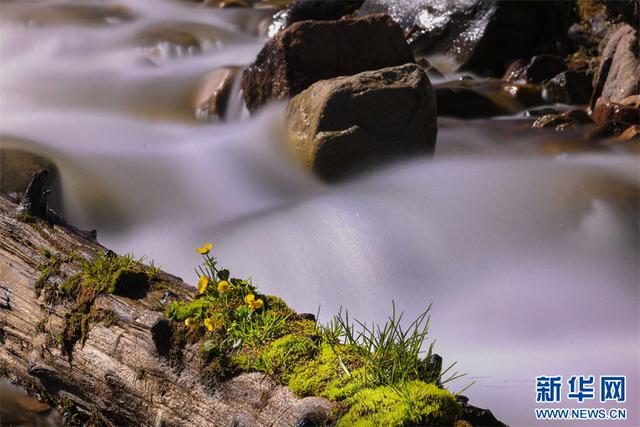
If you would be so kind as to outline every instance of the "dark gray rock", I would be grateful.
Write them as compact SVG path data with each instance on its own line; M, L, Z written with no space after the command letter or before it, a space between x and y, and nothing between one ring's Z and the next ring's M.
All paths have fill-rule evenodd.
M588 103L591 95L592 89L591 79L588 75L586 70L580 71L566 71L561 73L543 85L543 90L542 95L545 101L551 103L561 103L573 105L580 105Z
M577 19L572 2L476 0L366 0L358 13L362 15L369 13L385 12L390 14L409 36L409 41L416 54L446 54L458 63L457 70L468 70L487 75L501 76L510 62L518 58L528 58L538 53L555 53L564 54L568 45L567 30Z

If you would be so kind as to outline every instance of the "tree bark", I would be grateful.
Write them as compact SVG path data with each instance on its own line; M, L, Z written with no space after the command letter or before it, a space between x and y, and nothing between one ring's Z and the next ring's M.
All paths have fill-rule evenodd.
M161 271L158 277L162 285L150 289L142 298L132 299L110 294L97 296L91 313L103 313L102 317L94 315L88 325L86 340L74 343L71 355L63 351L59 340L72 309L72 303L48 304L43 296L36 297L35 285L47 260L47 254L60 255L75 252L86 258L92 258L107 249L65 226L49 225L45 220L33 219L28 223L17 220L14 204L0 196L0 374L15 383L37 392L56 404L74 408L83 418L96 424L149 426L264 425L306 425L326 418L332 405L324 399L312 397L298 400L288 388L277 384L268 376L257 373L243 374L221 383L211 384L202 378L203 363L198 353L198 343L189 344L182 350L182 368L172 367L165 355L163 330L170 335L172 326L162 316L169 297L189 298L194 290L177 278ZM80 270L79 261L68 259L59 269L68 275ZM54 275L47 280L60 280Z

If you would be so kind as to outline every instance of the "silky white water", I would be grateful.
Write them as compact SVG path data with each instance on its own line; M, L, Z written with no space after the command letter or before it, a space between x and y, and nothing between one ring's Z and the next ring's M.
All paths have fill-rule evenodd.
M477 383L465 392L476 406L489 407L499 419L514 425L535 425L535 376L546 374L627 374L627 402L639 401L640 274L638 216L639 163L637 155L605 152L546 157L536 155L528 138L511 132L499 122L441 120L436 156L395 164L339 185L326 186L301 171L281 150L281 105L275 105L252 119L239 109L224 123L199 123L190 102L197 81L219 66L249 64L261 48L267 23L264 12L218 10L191 7L187 2L127 0L125 4L136 17L126 22L112 17L99 24L70 19L53 22L37 21L38 10L64 3L2 3L0 38L0 134L20 146L51 158L61 171L63 213L70 224L97 229L99 242L119 252L146 256L162 268L194 283L195 247L210 240L221 263L240 276L251 276L262 291L281 296L299 311L316 312L320 305L322 321L343 306L362 321L384 321L393 301L411 318L432 303L431 336L437 340L436 351L470 376L449 386L455 392L474 379ZM201 53L160 44L156 50L138 45L135 34L167 21L199 35ZM614 425L638 425L638 407L628 403L629 420Z

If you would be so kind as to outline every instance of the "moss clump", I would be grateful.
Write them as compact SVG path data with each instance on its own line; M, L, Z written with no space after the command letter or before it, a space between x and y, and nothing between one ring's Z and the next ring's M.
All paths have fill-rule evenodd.
M61 296L65 298L71 299L75 299L80 291L82 276L80 273L78 273L70 276L58 286L58 290Z
M60 339L63 351L67 356L71 357L74 345L80 340L83 344L86 339L89 329L89 315L80 311L70 313L65 321L65 325L62 333Z
M348 313L339 313L328 325L318 326L313 315L298 315L279 298L259 294L256 287L248 281L230 277L229 270L219 270L215 259L208 255L212 245L208 244L197 250L205 257L199 271L198 290L191 301L175 301L166 310L167 317L176 322L160 321L152 329L157 349L175 367L181 367L182 351L187 342L201 340L201 354L203 361L202 377L209 385L238 372L259 371L288 386L297 396L320 396L338 402L334 416L343 416L339 425L451 425L456 419L458 406L452 395L441 387L442 365L432 353L432 345L424 352L428 328L428 309L409 325L408 329L403 329L402 314L396 315L395 306L387 324L368 326L356 321L357 325L349 320Z
M289 378L289 387L298 397L311 396L320 396L339 401L351 396L364 385L362 363L356 352L348 347L341 348L341 355L337 354L336 348L324 343L320 345L318 356L314 359L297 367Z
M404 384L398 391L386 386L374 388L364 388L345 401L349 408L347 412L339 419L338 426L380 426L431 425L452 425L458 415L459 409L455 399L451 393L432 384L428 384L421 381L412 381Z
M197 320L202 320L205 313L215 311L216 307L216 302L217 301L205 298L198 298L192 301L175 301L170 304L166 311L166 314L170 319L182 322L189 318L194 318Z
M256 358L254 365L257 370L262 371L271 375L276 379L282 382L286 382L295 368L304 362L314 357L318 350L317 344L309 337L293 334L288 334L270 343Z
M74 252L60 256L54 255L44 248L40 253L46 260L41 267L41 274L36 281L34 288L38 298L44 291L44 299L49 304L57 305L67 301L73 303L65 318L65 324L62 332L57 339L66 354L70 357L75 343L86 340L90 321L100 321L107 325L113 325L116 320L113 313L95 312L92 308L98 295L105 293L112 293L133 298L144 298L148 290L149 280L145 268L141 265L142 259L135 260L132 255L119 256L110 251L100 254L89 261ZM81 271L70 275L61 270L62 263L80 262Z
M142 271L137 271L131 268L119 268L112 276L106 292L135 299L144 298L148 292L149 286L149 279L146 273Z

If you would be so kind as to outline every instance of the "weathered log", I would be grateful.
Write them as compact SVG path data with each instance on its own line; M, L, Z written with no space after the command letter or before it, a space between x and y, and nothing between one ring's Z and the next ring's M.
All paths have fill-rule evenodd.
M202 377L203 365L196 342L180 349L180 366L170 363L172 324L163 319L163 309L172 298L189 298L193 290L178 278L158 271L153 285L130 297L107 294L93 295L90 321L87 317L76 327L82 329L82 339L68 340L71 314L77 302L58 300L55 304L45 291L36 297L36 283L55 282L80 271L80 258L91 259L106 252L106 248L64 226L51 224L39 219L22 222L16 217L14 204L0 195L0 374L15 383L34 391L54 403L67 407L72 406L79 416L96 424L149 426L264 425L309 425L326 418L332 404L324 399L312 397L297 399L288 388L277 384L268 376L258 373L242 374L228 380L213 383ZM56 272L43 273L43 266L52 264L52 259L57 259Z

